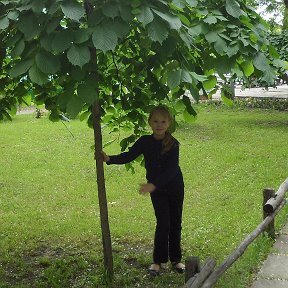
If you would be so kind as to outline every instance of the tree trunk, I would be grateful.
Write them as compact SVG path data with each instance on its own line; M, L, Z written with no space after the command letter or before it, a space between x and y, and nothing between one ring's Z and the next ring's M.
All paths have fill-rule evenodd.
M102 235L102 239L104 258L104 265L108 279L105 279L111 282L113 275L113 262L112 249L108 212L105 183L104 170L102 156L102 142L101 119L101 109L98 96L99 92L97 66L97 51L95 47L90 48L91 61L96 69L91 72L92 77L94 78L97 85L97 99L93 105L92 108L93 125L94 133L95 152L96 158L96 173L97 177L98 197L99 202L100 216ZM87 16L93 12L93 7L89 0L85 0L84 3L86 14Z
M102 238L104 257L104 263L105 269L108 275L108 278L111 280L113 276L113 263L112 248L110 231L108 213L106 193L105 183L103 162L101 153L102 149L102 138L100 112L100 107L98 99L92 108L93 120L94 137L96 156L96 172L97 176L98 196L100 212L101 227L102 233Z

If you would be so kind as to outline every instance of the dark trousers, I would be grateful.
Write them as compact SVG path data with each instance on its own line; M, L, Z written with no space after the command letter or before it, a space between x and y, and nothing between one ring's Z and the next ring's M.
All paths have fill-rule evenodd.
M184 196L184 189L181 188L176 191L156 191L150 194L156 218L156 228L154 241L153 262L156 263L165 263L169 260L172 262L180 262L182 257L181 247L180 242L181 242L182 216L182 212Z

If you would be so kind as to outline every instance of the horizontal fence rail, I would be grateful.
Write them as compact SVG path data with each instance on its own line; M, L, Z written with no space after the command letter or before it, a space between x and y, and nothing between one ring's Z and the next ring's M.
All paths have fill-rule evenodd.
M238 260L241 255L245 252L248 247L259 235L265 231L272 237L274 236L274 218L284 206L286 202L285 194L288 190L288 177L280 186L276 194L273 189L264 189L263 193L264 195L263 211L264 219L241 243L225 260L222 264L213 271L216 263L212 258L208 258L205 263L200 269L200 263L194 260L198 257L192 257L194 265L192 269L196 273L191 273L191 270L188 264L186 270L186 283L183 288L210 288L214 286L214 285L225 271L232 266L233 263Z

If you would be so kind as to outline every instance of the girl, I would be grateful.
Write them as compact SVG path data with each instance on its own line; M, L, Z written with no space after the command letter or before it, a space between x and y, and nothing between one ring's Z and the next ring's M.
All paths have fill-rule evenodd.
M103 151L103 161L109 164L124 164L134 160L141 154L144 155L147 183L140 185L140 194L149 193L151 198L154 209L157 222L154 241L153 263L148 270L151 275L155 276L160 274L161 263L165 263L170 259L173 269L179 273L185 272L185 266L181 262L182 255L180 246L181 236L182 210L184 195L184 185L182 173L179 166L179 142L167 131L172 123L173 119L167 108L160 106L156 106L150 113L148 122L152 130L153 134L140 137L128 151L115 156L108 156Z

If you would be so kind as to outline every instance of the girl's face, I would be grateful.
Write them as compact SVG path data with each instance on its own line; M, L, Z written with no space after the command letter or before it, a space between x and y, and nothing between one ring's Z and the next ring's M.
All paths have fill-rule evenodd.
M169 127L170 125L170 121L168 116L162 113L156 112L155 111L150 119L149 124L153 132L153 134L156 139L162 139L165 137L165 133Z

